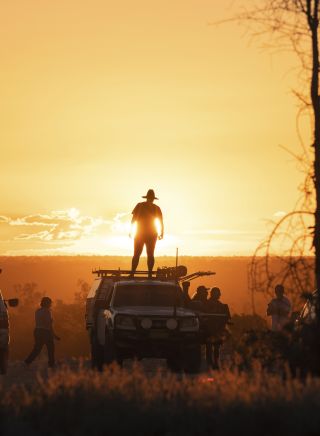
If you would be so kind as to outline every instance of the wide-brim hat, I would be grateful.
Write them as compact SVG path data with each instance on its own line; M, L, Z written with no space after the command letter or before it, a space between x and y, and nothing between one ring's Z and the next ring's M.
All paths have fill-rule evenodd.
M198 285L197 291L200 292L206 292L210 289L202 285L200 285L199 287Z
M149 189L146 195L141 197L144 198L148 199L150 198L154 200L158 200L158 199L155 195L155 193L153 189Z

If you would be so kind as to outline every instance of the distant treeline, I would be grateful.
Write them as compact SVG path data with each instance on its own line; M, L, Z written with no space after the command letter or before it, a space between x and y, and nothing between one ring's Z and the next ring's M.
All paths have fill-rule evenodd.
M61 339L56 345L56 354L57 358L65 358L85 356L89 356L89 346L88 335L85 326L85 300L90 286L85 282L79 279L78 284L78 290L74 294L73 301L69 303L65 303L60 299L54 300L53 310L54 328ZM33 344L34 316L35 311L39 305L41 299L44 295L44 292L39 290L36 283L25 283L24 285L15 285L15 294L19 299L19 306L14 309L10 309L10 326L11 338L10 355L12 360L25 358L30 351Z

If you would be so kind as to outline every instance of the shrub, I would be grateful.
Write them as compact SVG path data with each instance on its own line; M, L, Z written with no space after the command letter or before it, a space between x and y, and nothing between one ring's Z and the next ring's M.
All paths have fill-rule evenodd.
M20 385L6 389L0 385L0 410L3 435L8 436L17 434L40 435L107 435L194 435L262 435L317 435L320 427L320 379L308 379L303 383L295 378L284 381L278 376L264 373L259 367L253 372L231 372L213 373L192 378L165 373L147 374L136 364L131 370L120 369L116 366L109 367L102 374L83 369L73 370L66 368L56 371L28 386Z

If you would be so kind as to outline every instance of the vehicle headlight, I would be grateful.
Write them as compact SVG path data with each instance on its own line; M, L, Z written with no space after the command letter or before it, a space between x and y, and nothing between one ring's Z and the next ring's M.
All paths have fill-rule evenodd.
M177 328L178 324L177 320L173 318L171 318L167 320L166 323L167 328L171 330L175 330Z
M198 318L194 317L188 317L180 320L180 331L191 332L198 331L199 329L199 322Z
M133 318L129 316L125 315L117 315L115 321L115 327L119 329L130 330L136 330L136 327Z
M141 327L147 330L151 328L152 326L152 320L149 318L143 318L141 321Z

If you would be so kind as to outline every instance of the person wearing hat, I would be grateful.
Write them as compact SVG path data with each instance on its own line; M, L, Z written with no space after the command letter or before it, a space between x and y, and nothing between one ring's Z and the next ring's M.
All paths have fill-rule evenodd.
M224 304L220 301L221 293L220 289L217 287L213 287L210 292L210 296L207 302L206 307L206 311L210 316L208 323L208 330L210 335L206 344L206 352L207 364L213 368L211 369L219 369L220 354L220 350L226 331L226 326L228 322L231 318L229 309L228 304Z
M35 324L34 337L35 341L33 349L28 357L24 361L27 366L31 364L40 353L44 345L46 346L48 354L48 363L49 367L53 368L55 364L54 347L54 339L59 340L61 339L54 333L53 326L53 322L51 310L52 302L51 298L47 297L43 297L40 304L40 308L37 309L35 313Z
M134 254L132 260L131 276L133 276L138 266L140 257L143 250L144 245L146 246L148 271L151 278L155 260L154 257L154 252L156 244L158 238L162 240L164 231L162 211L159 206L154 204L154 200L158 200L153 189L149 189L146 195L141 198L146 198L146 201L138 203L132 211L132 218L131 225L136 227L136 231L134 239ZM157 223L157 219L160 225L160 231L158 235Z
M204 309L206 302L207 304L208 290L210 289L202 285L199 285L197 289L195 294L193 295L192 300L193 301L198 301L201 303L201 307Z

